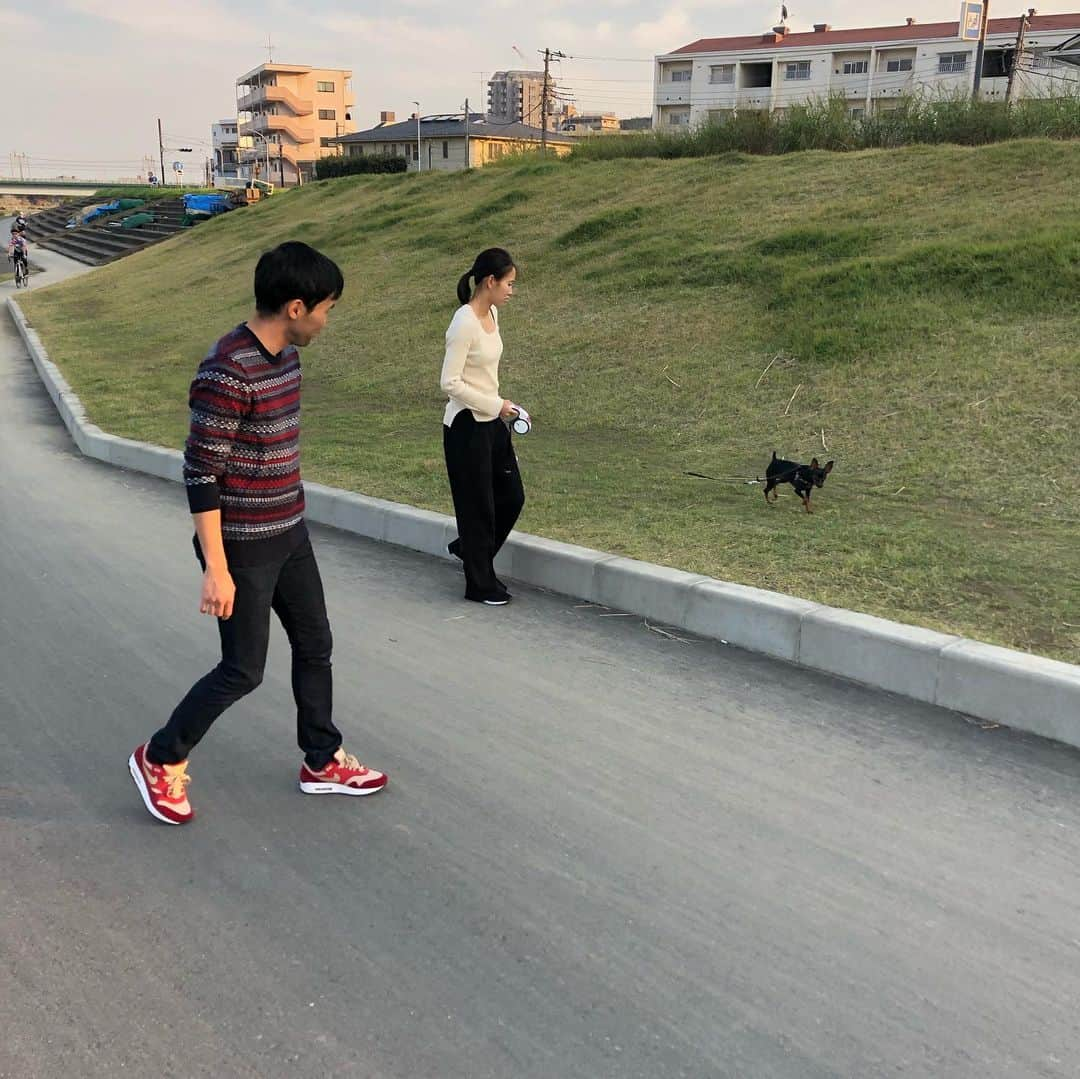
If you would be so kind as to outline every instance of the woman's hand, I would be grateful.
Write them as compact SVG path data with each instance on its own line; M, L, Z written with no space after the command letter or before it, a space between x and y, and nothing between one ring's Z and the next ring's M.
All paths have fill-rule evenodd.
M508 399L503 401L501 410L499 415L501 419L510 419L517 415L518 409L516 405Z

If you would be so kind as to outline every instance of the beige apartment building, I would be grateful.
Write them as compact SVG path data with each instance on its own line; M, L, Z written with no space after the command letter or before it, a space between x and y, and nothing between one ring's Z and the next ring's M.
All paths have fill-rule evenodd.
M537 128L542 126L544 71L509 70L496 72L488 82L488 97L487 120L492 123L518 123ZM550 130L555 126L554 117L558 88L555 78L548 78L548 109L547 126Z
M240 171L242 176L254 176L287 186L312 179L316 159L340 152L333 140L357 129L352 119L355 103L350 70L326 69L274 62L260 65L236 80ZM269 173L267 177L267 155L269 151Z

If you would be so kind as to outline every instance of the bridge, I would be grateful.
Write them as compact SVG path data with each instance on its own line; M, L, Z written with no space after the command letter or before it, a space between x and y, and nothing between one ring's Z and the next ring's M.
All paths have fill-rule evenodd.
M76 197L91 195L104 188L114 191L130 190L141 191L148 185L107 181L29 180L0 180L0 196L51 196ZM161 185L165 188L173 187L177 190L184 190L173 185Z

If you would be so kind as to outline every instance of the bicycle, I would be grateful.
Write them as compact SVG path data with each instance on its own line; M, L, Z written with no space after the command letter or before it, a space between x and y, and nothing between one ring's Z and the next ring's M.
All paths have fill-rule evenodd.
M14 279L16 288L28 288L30 275L28 259L24 256L18 256L14 255L10 257L14 264Z

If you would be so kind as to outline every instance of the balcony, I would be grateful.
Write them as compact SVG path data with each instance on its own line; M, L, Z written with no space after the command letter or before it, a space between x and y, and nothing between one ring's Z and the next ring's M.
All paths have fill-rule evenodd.
M251 121L239 124L239 135L251 135L255 134L268 135L282 133L288 136L297 144L310 143L315 141L314 129L300 124L290 117L267 114L254 116Z
M271 85L257 87L247 94L238 99L237 106L239 112L252 111L253 107L268 104L284 104L295 116L304 116L311 115L314 110L312 101L299 97L286 87Z
M311 153L298 153L296 147L291 147L287 144L281 144L271 143L269 147L269 157L272 172L279 157L279 146L282 159L297 168L300 164L309 164L315 155ZM259 143L257 148L241 150L238 159L241 164L248 165L255 163L266 164L266 148L263 144Z
M669 105L690 104L691 84L688 80L688 82L662 83L655 89L655 105L660 106Z
M739 88L736 99L737 108L755 110L771 108L773 90L771 86L762 86L760 87L745 87Z

